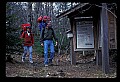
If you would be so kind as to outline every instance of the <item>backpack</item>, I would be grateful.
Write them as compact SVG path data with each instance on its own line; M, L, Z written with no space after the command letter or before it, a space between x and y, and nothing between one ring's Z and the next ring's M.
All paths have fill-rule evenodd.
M37 20L38 24L39 23L43 20L43 17L41 15Z
M42 21L39 23L39 28L41 32L42 28L45 28L47 24L46 22Z
M48 16L40 16L39 18L38 16L37 22L40 23L42 21L46 21L44 22L49 21L52 19Z

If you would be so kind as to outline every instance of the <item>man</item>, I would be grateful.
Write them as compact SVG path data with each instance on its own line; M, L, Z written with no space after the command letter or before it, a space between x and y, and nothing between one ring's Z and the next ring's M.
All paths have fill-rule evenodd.
M28 51L29 53L29 62L32 63L33 63L32 58L32 47L34 43L34 41L33 34L32 34L30 26L28 26L27 28L26 26L26 31L24 31L20 37L20 38L24 38L24 52L22 56L22 62L26 61L25 60L25 58Z
M53 28L51 27L51 23L49 22L48 21L47 25L42 31L40 39L41 43L41 46L44 46L44 62L45 66L48 66L48 63L52 64L52 59L53 61L55 51L54 48L54 44L53 39L55 39L56 43L55 47L57 45L58 41L58 40L55 35ZM48 46L50 49L50 58L48 61Z

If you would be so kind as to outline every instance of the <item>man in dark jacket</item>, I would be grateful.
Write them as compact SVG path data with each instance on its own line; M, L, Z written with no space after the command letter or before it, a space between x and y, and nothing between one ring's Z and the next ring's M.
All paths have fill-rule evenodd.
M48 22L46 27L42 30L41 37L40 36L41 45L44 46L44 62L45 66L48 66L48 63L52 63L52 62L54 55L55 52L54 47L53 39L55 39L56 43L55 47L57 45L58 41L58 40L55 35L53 28L52 29L51 24L52 23ZM48 61L48 47L50 47L50 58Z
M24 38L24 52L22 58L22 62L24 62L27 52L28 50L29 52L29 62L32 63L33 63L32 58L32 47L34 44L34 40L33 35L31 31L31 28L30 27L26 27L27 30L23 32L21 36L20 37L20 38Z

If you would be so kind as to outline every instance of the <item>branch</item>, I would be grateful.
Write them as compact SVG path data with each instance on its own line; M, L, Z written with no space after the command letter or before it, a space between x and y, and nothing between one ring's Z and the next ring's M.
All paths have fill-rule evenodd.
M100 6L95 4L95 6L100 7L105 9L109 12L116 18L118 17L113 13L113 12L106 8L102 6Z

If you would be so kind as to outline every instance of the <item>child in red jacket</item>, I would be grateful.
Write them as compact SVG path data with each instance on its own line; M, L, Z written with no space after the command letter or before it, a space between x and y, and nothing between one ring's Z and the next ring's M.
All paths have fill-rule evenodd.
M30 26L28 27L26 27L26 31L24 31L20 37L20 38L24 38L24 52L22 56L22 62L26 61L25 60L25 58L28 51L29 53L29 62L32 63L33 63L32 58L32 47L34 43L34 38L32 33L31 30Z

